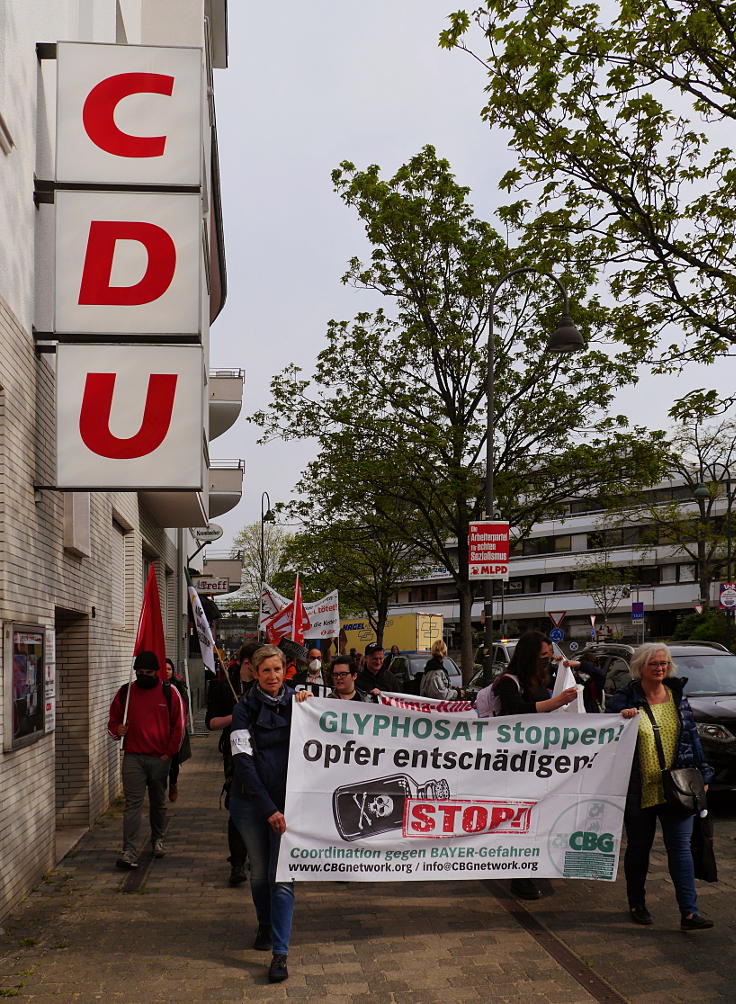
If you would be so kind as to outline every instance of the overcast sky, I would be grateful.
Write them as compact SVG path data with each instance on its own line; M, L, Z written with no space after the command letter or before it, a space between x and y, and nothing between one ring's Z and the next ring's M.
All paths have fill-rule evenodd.
M492 133L480 118L484 80L482 68L467 55L438 49L436 40L449 12L462 5L451 0L283 0L279 5L240 1L229 5L230 67L216 72L215 82L228 278L227 304L211 331L211 366L244 368L246 374L243 413L234 428L211 444L212 458L244 458L246 465L243 499L237 508L216 520L226 530L219 547L227 545L240 527L260 519L262 491L267 490L273 503L288 499L299 472L312 457L305 443L257 445L258 430L243 417L268 403L270 378L287 362L295 361L307 370L322 347L329 318L351 318L368 304L367 295L339 283L351 255L364 255L366 246L357 218L332 191L330 171L346 158L360 167L377 162L388 175L428 142L450 161L459 182L470 186L477 215L489 218L503 199L496 182L514 160L500 133ZM731 361L717 368L691 370L677 381L645 375L637 388L622 393L615 407L637 422L664 428L671 399L698 385L732 389L734 370Z

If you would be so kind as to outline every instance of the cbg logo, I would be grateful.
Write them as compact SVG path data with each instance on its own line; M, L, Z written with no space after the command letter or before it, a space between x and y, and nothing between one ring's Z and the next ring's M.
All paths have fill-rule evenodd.
M599 834L591 831L577 831L571 834L569 841L569 845L573 850L580 851L592 851L596 850L606 853L611 853L614 849L614 836L610 833Z

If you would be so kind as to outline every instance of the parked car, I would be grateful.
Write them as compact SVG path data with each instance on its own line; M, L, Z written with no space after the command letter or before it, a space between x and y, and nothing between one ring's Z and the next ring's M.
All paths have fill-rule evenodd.
M433 656L430 651L424 652L401 652L393 658L389 666L391 672L401 679L404 691L408 693L419 693L421 678L428 660ZM451 685L458 688L462 688L462 676L459 668L453 659L449 657L444 657L443 664L448 673Z
M490 679L488 679L485 667L482 665L483 653L486 647L481 645L476 654L476 662L478 666L465 689L468 699L474 700L478 692L495 678L503 673L510 662L518 639L503 639L493 644L493 654ZM554 655L563 658L567 658L556 642L552 642Z
M678 676L686 678L684 692L690 703L707 762L712 766L715 772L711 787L717 790L736 790L736 656L719 643L703 641L674 642L669 646ZM631 646L612 646L605 644L595 647L603 666L605 658L610 662L614 658L624 659L629 662L634 650ZM599 650L617 648L615 653ZM630 649L627 654L621 649Z

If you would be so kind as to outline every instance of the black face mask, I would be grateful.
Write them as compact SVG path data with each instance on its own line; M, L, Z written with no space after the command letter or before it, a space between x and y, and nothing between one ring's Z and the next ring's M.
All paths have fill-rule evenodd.
M156 687L158 683L158 676L153 676L136 673L136 679L137 685L142 689L152 689Z

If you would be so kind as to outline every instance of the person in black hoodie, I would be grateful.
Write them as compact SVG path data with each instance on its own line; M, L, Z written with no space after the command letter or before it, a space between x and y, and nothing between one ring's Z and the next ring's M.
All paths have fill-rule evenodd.
M246 845L251 865L251 892L259 923L253 948L273 952L268 981L275 983L288 979L287 960L294 904L294 882L276 882L275 877L281 835L286 831L285 805L291 719L294 699L302 701L312 696L308 690L296 692L284 682L285 657L281 649L265 644L252 657L254 685L240 700L233 711L230 739L234 770L230 796L230 814Z

